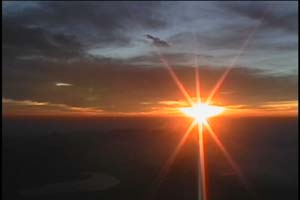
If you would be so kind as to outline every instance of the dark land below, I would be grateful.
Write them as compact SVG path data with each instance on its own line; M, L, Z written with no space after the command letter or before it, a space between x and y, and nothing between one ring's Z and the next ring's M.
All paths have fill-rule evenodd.
M63 200L67 199L94 200L117 200L121 199L140 200L172 200L196 200L198 191L197 180L197 163L198 155L196 135L196 129L192 132L160 186L154 183L161 169L168 158L172 153L191 120L182 118L132 117L86 118L19 118L3 118L2 139L2 199L7 200ZM245 189L223 155L207 132L204 132L207 176L208 200L246 200L251 199L274 200L280 199L293 200L298 199L298 125L297 118L287 117L244 117L242 118L216 118L210 120L211 126L239 166L247 181L249 189Z

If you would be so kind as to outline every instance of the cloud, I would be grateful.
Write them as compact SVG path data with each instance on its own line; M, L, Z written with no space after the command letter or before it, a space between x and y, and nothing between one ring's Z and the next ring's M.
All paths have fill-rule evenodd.
M243 115L248 116L297 116L298 112L298 102L299 101L296 100L292 101L274 101L266 102L256 106L242 105L232 105L226 106L226 114L238 114L239 116Z
M3 33L3 41L4 61L9 62L13 59L45 59L49 58L62 59L66 59L75 58L83 54L83 45L77 40L76 36L68 34L60 33L51 33L44 29L40 27L32 27L24 26L14 23L9 23L4 21L2 33Z
M298 31L298 15L297 6L298 2L278 2L274 3L264 2L218 2L217 4L223 8L227 9L229 12L233 12L241 16L247 17L254 20L261 20L264 14L263 20L263 24L262 29L280 29L288 32L297 33Z
M57 82L54 84L58 87L68 87L73 85L69 83Z
M5 115L6 114L46 114L49 112L53 112L59 115L60 114L76 113L83 114L99 114L103 113L103 110L95 107L77 107L71 106L64 104L59 104L47 102L41 102L29 100L18 100L6 98L2 98L2 104ZM13 112L18 111L15 113Z
M190 105L186 103L188 102L182 101L174 101L170 100L166 101L167 100L163 101L159 101L158 104L172 106L187 106Z
M71 7L67 2L50 2L36 3L36 6L25 9L24 8L19 12L13 12L19 7L24 7L22 2L18 2L14 7L5 7L4 24L14 24L17 26L31 26L38 27L49 32L56 32L68 34L76 36L82 44L89 46L103 47L112 46L126 46L131 44L131 37L129 33L134 29L141 29L145 30L154 29L160 29L165 27L166 23L158 11L160 3L146 2L73 2Z
M255 17L261 10L265 8L265 4L257 3L233 3L227 2L223 5L222 3L200 2L175 2L171 4L162 2L74 2L71 7L65 2L30 2L26 3L14 2L9 6L4 6L3 24L4 32L3 43L9 45L3 45L4 61L10 57L22 59L50 59L58 61L65 59L73 60L82 58L90 49L113 49L111 54L122 56L124 52L121 47L126 47L126 51L134 52L135 56L139 56L150 48L144 46L138 49L140 44L136 38L140 35L146 33L154 33L158 35L165 35L165 40L150 34L146 36L154 45L162 47L177 46L180 50L196 45L202 46L205 51L219 49L235 49L239 48L256 21L247 15ZM286 34L278 33L266 27L272 27L263 23L255 35L255 45L251 44L247 49L262 50L297 50L297 41L296 34L293 34L293 40L285 40ZM292 6L296 3L276 3L270 15L280 18L277 22L285 26L296 26L297 18L290 20L285 18L292 18L298 11ZM176 16L170 14L182 10L182 6L190 11ZM247 4L254 14L247 14ZM192 39L195 30L197 41ZM276 19L270 20L266 18L266 22L271 21L275 23ZM279 9L282 4L284 9ZM85 12L81 11L84 6Z
M182 48L195 47L199 49L214 51L219 50L227 51L240 49L242 45L248 37L250 33L254 31L254 33L251 39L245 49L253 54L258 52L262 52L267 55L281 54L282 51L287 52L298 50L298 17L297 2L220 2L214 2L216 10L223 11L222 17L221 16L208 15L208 19L215 19L214 22L206 22L206 20L199 20L199 23L194 22L194 26L205 27L208 28L197 28L183 29L173 34L167 39L174 45ZM193 19L198 19L196 15Z
M170 47L170 44L165 41L160 39L160 38L152 36L153 35L146 34L145 36L152 41L152 44L158 47Z
M298 105L298 101L269 101L259 106L258 107L258 108L266 110L272 110L270 111L277 110L284 110L282 111L287 110L285 111L292 110L297 111Z
M249 37L249 33L253 31L255 27L255 24L233 25L223 25L218 26L220 27L215 30L211 31L195 32L186 31L174 34L168 40L174 44L178 46L184 46L184 47L188 45L192 47L195 46L199 49L204 49L212 51L217 49L218 50L230 52L230 50L239 50L243 44L247 39ZM289 52L293 51L298 50L298 40L296 35L282 35L282 33L274 31L275 32L262 32L261 29L262 26L259 26L250 41L246 46L247 53L248 52L254 53L259 52L264 52L268 55L281 52Z
M153 47L140 42L137 38L145 33L152 33L144 36L157 47L169 47L171 43L173 48L164 48L164 56L186 87L189 93L194 95L194 59L198 58L200 69L202 95L207 95L226 68L226 64L241 46L257 21L256 14L260 13L265 4L261 4L257 7L251 3L237 3L232 7L231 2L224 5L209 2L203 3L194 2L187 4L188 12L174 16L177 11L181 11L183 3L141 2L74 2L71 7L65 2L27 2L29 3L14 2L3 7L3 61L2 65L3 79L3 95L9 99L20 101L29 100L38 103L49 102L56 105L65 105L75 108L100 108L108 112L144 112L152 107L168 106L157 103L168 100L182 101L183 97L157 56L153 54ZM277 6L271 10L247 47L250 63L238 63L230 73L216 99L224 104L258 106L267 101L288 101L297 99L297 80L296 59L298 38L295 33L294 17L296 8L292 4L281 9ZM256 61L260 59L257 55L261 56L270 63L269 71L261 71L256 68L266 68ZM94 49L98 49L107 54L94 57L87 53ZM272 76L269 72L276 72L276 65L280 70L290 72L288 75L281 73ZM194 46L199 47L198 53L192 53ZM67 89L60 88L68 84L73 85ZM139 102L154 102L154 104L143 104ZM152 32L165 38L153 36ZM296 73L291 74L291 67ZM245 9L248 4L252 8ZM244 57L238 61L245 61ZM20 104L17 108L22 110Z
M50 104L47 102L38 102L29 100L25 100L19 101L11 99L3 98L2 99L2 103L7 104L14 104L18 105L31 106L42 106Z
M214 61L219 59L214 56L206 54L199 54L184 52L165 52L167 53L163 53L163 57L170 63L178 65L185 65L183 66L191 65L195 65L196 59L198 62L205 63L209 63L209 61ZM150 52L150 53L142 55L135 56L127 59L125 60L127 63L139 65L140 64L149 65L158 65L162 63L156 53L152 52Z

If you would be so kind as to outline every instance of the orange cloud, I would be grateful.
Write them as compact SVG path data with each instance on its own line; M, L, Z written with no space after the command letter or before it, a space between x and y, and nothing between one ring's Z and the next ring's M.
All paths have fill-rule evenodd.
M98 108L92 107L81 107L71 106L64 104L58 104L47 102L40 102L28 100L17 100L5 98L2 98L2 103L4 112L4 115L19 115L17 114L24 115L48 115L55 114L59 115L64 114L89 114L87 115L95 114L99 114L103 113L103 110Z

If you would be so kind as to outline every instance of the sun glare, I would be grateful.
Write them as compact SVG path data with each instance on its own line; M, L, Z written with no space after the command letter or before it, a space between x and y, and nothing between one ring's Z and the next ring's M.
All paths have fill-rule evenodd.
M186 115L193 118L199 123L200 122L204 122L202 121L207 119L207 118L221 114L225 109L222 107L210 105L202 103L198 103L196 104L195 104L191 107L187 107L179 108L180 111Z
M225 71L215 85L204 103L201 102L199 74L198 64L198 60L196 59L195 75L196 91L196 104L193 100L189 95L186 89L179 79L169 63L162 55L159 48L155 48L160 60L167 70L176 84L178 88L182 93L191 107L184 107L178 108L182 113L194 119L192 123L187 130L183 137L180 141L175 150L166 164L163 168L162 172L158 179L161 183L161 179L165 176L174 160L175 160L176 155L186 140L187 137L193 129L194 126L198 125L197 136L198 136L199 152L199 162L198 185L199 186L198 197L199 200L207 200L207 184L206 179L205 160L204 145L203 132L204 128L206 129L218 146L222 152L233 169L237 174L248 190L247 183L241 171L238 166L234 161L222 143L208 123L207 118L209 118L220 114L226 109L223 107L215 106L210 104L224 82L232 68L234 67L236 62L246 49L246 47L250 40L253 36L257 29L263 19L266 11L259 22L253 29L243 43L237 54L232 61L229 67Z

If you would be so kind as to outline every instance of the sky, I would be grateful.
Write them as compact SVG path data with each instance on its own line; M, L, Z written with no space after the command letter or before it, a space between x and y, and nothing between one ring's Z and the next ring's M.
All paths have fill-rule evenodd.
M176 113L178 107L187 106L186 99L177 86L160 58L164 59L172 68L186 89L190 96L195 97L195 68L199 69L201 96L207 97L223 73L232 65L230 72L213 99L214 104L224 106L233 113L264 114L297 114L298 94L298 1L254 2L137 2L38 2L4 1L2 5L2 59L2 106L4 115L60 115L69 114L80 115L165 114Z

